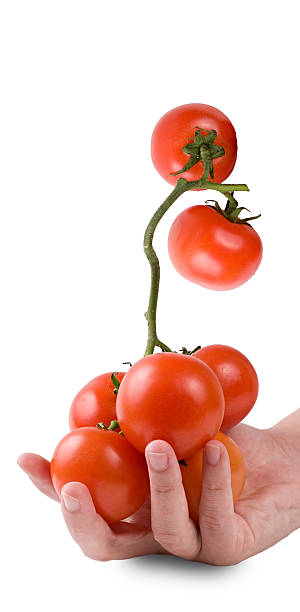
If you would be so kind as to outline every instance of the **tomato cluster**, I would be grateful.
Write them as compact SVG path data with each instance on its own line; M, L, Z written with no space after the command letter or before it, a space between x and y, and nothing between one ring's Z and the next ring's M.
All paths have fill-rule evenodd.
M231 465L233 496L237 500L245 480L245 468L242 453L230 438L219 430L226 431L242 420L254 405L258 391L258 380L255 370L248 359L240 352L231 347L222 345L211 345L198 350L191 355L164 352L146 356L134 364L127 373L122 372L113 374L121 384L116 395L111 373L106 373L93 379L78 393L72 403L70 411L70 427L72 431L63 438L55 450L51 464L51 473L54 486L59 495L63 485L70 481L80 481L88 486L98 512L109 522L115 522L132 514L143 504L150 492L144 450L150 440L161 439L168 441L173 447L179 460L184 460L181 470L191 516L195 521L201 496L202 450L207 441L215 438L223 442L228 451ZM121 427L123 434L108 429L110 421Z
M176 187L154 215L145 232L144 249L151 267L151 289L148 309L145 315L148 323L148 341L144 357L131 366L128 372L109 372L94 378L76 396L71 406L69 418L70 431L56 447L51 463L51 476L58 495L68 481L80 481L88 486L97 510L110 524L123 519L137 511L149 496L149 479L144 455L147 444L156 439L163 439L171 444L181 465L182 478L191 517L197 523L201 492L203 449L208 440L217 439L225 445L230 458L233 499L238 499L245 481L245 466L241 450L225 433L244 419L255 403L258 392L258 379L254 368L244 355L233 347L217 344L189 351L175 352L157 338L156 313L159 283L159 263L152 244L154 231L162 216L181 194L189 190L214 189L228 198L224 211L218 204L192 206L180 214L171 227L168 244L170 257L176 269L187 279L209 289L222 290L233 289L248 280L258 268L262 255L262 242L247 219L239 219L241 209L234 196L235 191L248 191L247 185L226 185L222 183L234 169L237 153L236 134L231 122L221 111L203 104L190 104L173 109L161 118L154 130L152 138L152 159L159 173ZM163 350L160 354L154 352L155 346Z

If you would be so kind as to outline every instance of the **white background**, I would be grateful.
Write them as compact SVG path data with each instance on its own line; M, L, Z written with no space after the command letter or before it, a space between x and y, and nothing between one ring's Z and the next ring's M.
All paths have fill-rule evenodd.
M258 427L269 426L300 406L299 355L299 193L297 186L299 159L298 26L297 3L218 1L204 4L197 1L122 2L6 0L1 2L1 140L1 355L1 418L2 518L1 555L7 573L0 597L8 596L4 610L139 610L197 608L215 610L281 609L288 596L298 598L300 531L269 550L233 568L214 568L170 558L147 558L102 564L86 559L67 533L58 505L38 493L16 465L16 458L22 451L33 451L50 458L56 444L68 430L68 410L73 397L86 382L101 372L121 369L123 361L138 359L143 353L146 339L145 312L149 286L149 269L141 247L146 222L171 189L151 166L150 139L155 122L170 108L188 102L204 102L218 107L230 117L237 131L240 155L230 181L248 183L252 192L241 197L241 203L264 216L254 224L264 243L263 265L249 283L231 292L210 292L186 281L174 271L167 255L167 233L173 219L188 205L204 202L206 194L186 193L165 216L155 238L162 271L158 326L161 338L176 349L219 342L241 349L256 366L260 382L259 400L246 422Z

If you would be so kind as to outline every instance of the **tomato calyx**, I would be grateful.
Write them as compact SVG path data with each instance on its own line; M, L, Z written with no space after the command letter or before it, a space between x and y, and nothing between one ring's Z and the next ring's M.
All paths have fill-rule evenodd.
M115 431L120 428L119 422L116 420L112 420L109 426L108 427L102 422L98 423L96 426L98 429L110 431ZM120 430L119 432L115 432L117 433L123 436L124 436L124 433Z
M186 347L182 347L182 349L180 349L180 352L184 355L192 355L198 350L202 348L200 345L197 345L193 350L189 351Z
M207 178L208 174L212 180L214 176L213 159L221 157L225 155L225 151L223 147L215 144L215 140L217 136L217 132L214 130L206 130L197 126L194 128L195 132L194 138L187 143L182 149L183 153L190 156L189 160L182 169L175 172L169 173L174 176L187 171L200 162L202 162L204 169L203 178ZM206 135L202 134L206 131Z
M113 394L117 396L121 381L119 381L117 377L119 373L117 372L112 372L111 377L111 381L113 385ZM123 361L123 365L128 365L131 367L132 367L132 363L128 361L124 362Z
M111 381L114 387L113 392L116 396L117 394L121 383L120 382L117 378L116 375L118 375L118 372L113 372L111 375Z
M259 218L261 214L244 218L239 217L240 213L244 210L250 212L249 209L244 206L239 206L237 201L234 197L233 192L226 194L228 199L224 210L216 200L206 200L206 204L211 208L216 211L230 221L234 223L241 224L250 225L249 221ZM213 202L213 204L208 204L209 202Z

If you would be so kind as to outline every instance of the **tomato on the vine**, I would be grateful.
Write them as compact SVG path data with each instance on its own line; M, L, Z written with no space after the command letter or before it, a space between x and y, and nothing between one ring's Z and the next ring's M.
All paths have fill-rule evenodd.
M66 435L60 442L54 452L50 467L51 476L55 490L59 496L61 489L67 482L76 481L85 484L89 489L97 512L109 523L113 523L132 515L145 501L149 493L149 481L145 458L131 446L127 440L120 434L112 431L99 429L95 427L85 427L76 429Z
M80 427L95 426L101 421L108 427L111 421L116 419L116 396L114 393L114 385L111 379L112 373L110 372L98 376L85 385L78 393L74 399L71 406L69 417L70 431ZM125 376L125 372L119 372L114 374L120 383Z
M144 452L146 445L154 439L162 439L170 443L179 459L192 455L199 448L216 435L220 428L224 414L224 398L221 386L214 372L204 363L194 357L168 352L149 355L141 359L132 366L123 381L117 396L117 417L121 428L129 442L140 452Z
M203 457L203 449L201 449L191 457L187 458L184 465L181 465L182 478L188 504L190 516L197 525L199 521L199 508L201 496ZM234 441L223 433L219 432L214 438L223 443L227 450L229 455L231 474L231 483L234 503L239 498L244 486L246 475L246 471L245 464L242 452Z
M209 206L197 205L184 210L174 221L169 232L168 245L169 255L172 262L177 271L188 280L207 288L217 290L227 290L235 288L246 282L256 271L262 259L262 243L259 236L252 226L242 223L236 223L226 218L220 213Z
M193 356L200 359L210 367L215 373L219 380L223 390L225 402L225 411L221 429L225 431L233 427L243 420L253 407L256 401L258 393L258 378L255 370L253 366L246 356L239 351L229 346L216 344L204 347L193 353Z
M224 148L226 154L213 160L214 174L213 182L223 182L231 173L235 165L237 153L237 143L235 130L228 117L215 107L199 103L181 105L164 114L156 125L152 134L151 149L152 160L155 167L161 176L174 186L180 176L190 181L200 179L203 171L203 165L201 161L187 171L175 176L171 174L178 171L185 166L188 158L182 150L193 138L197 127L205 131L215 130L217 134L215 144Z

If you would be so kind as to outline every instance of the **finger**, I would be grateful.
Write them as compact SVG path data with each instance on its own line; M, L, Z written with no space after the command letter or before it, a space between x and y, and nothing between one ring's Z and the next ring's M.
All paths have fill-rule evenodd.
M65 484L61 491L61 507L64 518L71 535L75 541L80 547L86 556L92 559L104 561L112 559L113 550L115 542L115 536L106 522L96 511L91 495L87 487L83 483L77 482L72 482Z
M155 540L165 549L172 554L188 559L195 558L200 548L199 534L193 522L189 516L188 507L182 481L181 473L177 458L171 446L163 440L157 440L149 443L146 449L146 458L149 472L151 495L151 513L152 529Z
M199 510L199 521L202 544L201 551L201 560L208 560L208 562L224 565L228 563L232 565L233 551L235 544L235 519L234 508L231 485L231 477L229 457L226 448L221 442L215 440L207 443L204 449L202 485L202 491Z
M73 538L81 548L85 555L92 559L102 561L127 559L132 557L163 552L161 548L153 538L152 533L147 529L136 528L132 525L121 521L120 523L114 525L112 529L96 511L92 498L88 489L82 482L69 482L61 489L61 502L62 512L68 528Z
M60 501L54 489L50 474L50 462L39 455L31 453L24 453L18 458L17 463L29 477L35 486L43 493L56 501Z

